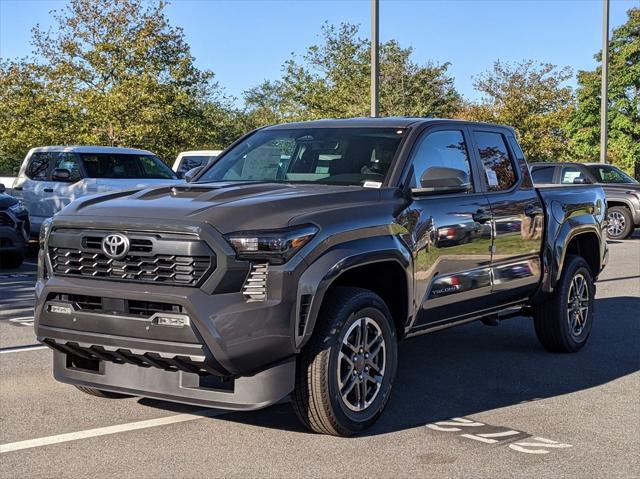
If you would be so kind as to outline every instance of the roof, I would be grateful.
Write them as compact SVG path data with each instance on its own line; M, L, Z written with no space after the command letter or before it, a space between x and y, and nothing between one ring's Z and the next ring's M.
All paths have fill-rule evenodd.
M335 119L324 119L300 122L285 123L266 127L265 129L289 129L322 128L351 127L358 128L384 127L391 128L406 128L417 124L432 123L455 123L457 124L500 127L514 130L508 126L454 119L423 117L359 117L357 118Z
M146 150L120 147L86 145L59 145L57 146L44 146L32 148L30 153L39 152L63 152L86 153L102 153L125 154L142 154L146 155L155 154Z
M201 155L204 156L216 156L220 154L223 150L191 150L189 151L184 151L180 152L178 156L182 157L183 156Z

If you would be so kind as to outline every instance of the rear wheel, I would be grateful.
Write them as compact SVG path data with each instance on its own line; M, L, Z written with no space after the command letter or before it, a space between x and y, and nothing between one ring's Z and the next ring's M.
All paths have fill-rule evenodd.
M76 388L86 394L102 398L113 399L118 399L134 397L134 396L118 393L107 391L97 389L88 387L75 385Z
M371 426L381 414L389 398L397 367L397 345L395 329L388 308L381 298L369 290L347 287L339 287L331 290L326 298L319 316L317 329L299 357L296 375L296 385L293 395L294 411L305 426L315 432L341 436L357 434Z
M591 272L584 258L577 256L568 256L562 275L551 297L547 301L536 307L534 314L534 324L537 337L545 349L554 352L575 352L581 349L586 343L591 331L594 315L594 302L595 288Z
M607 234L609 239L617 240L624 239L632 233L633 229L633 220L631 212L629 209L623 206L616 206L614 207L608 208L607 213L608 224L607 229Z

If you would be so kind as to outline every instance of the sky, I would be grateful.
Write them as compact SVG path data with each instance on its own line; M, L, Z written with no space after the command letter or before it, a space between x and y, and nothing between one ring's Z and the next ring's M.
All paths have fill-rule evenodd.
M595 68L597 64L593 56L601 48L603 0L380 0L380 40L397 39L402 46L414 48L413 60L419 63L428 61L451 62L450 71L460 92L469 99L477 99L479 95L473 88L473 77L489 69L495 60L514 62L530 59L571 67L574 71ZM284 61L293 53L303 54L307 46L319 42L321 26L326 22L337 24L344 22L360 24L362 36L368 36L370 29L370 0L173 0L166 9L171 25L182 27L198 67L214 71L218 82L230 96L241 98L242 92L268 79L278 79ZM51 26L51 11L63 8L66 0L0 0L0 55L3 59L19 57L31 54L31 29L36 23L45 28ZM640 0L610 0L610 26L612 30L626 21L626 10L640 4Z

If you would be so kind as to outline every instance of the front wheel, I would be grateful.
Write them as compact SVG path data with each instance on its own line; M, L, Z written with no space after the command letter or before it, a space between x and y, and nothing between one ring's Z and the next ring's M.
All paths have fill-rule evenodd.
M551 297L543 303L537 306L534 313L534 324L537 337L545 349L554 352L575 352L579 350L586 344L593 324L595 287L590 269L583 257L571 255L567 257L564 269Z
M379 296L366 289L347 287L337 287L328 292L318 319L317 329L299 357L296 374L296 385L293 395L293 406L298 417L307 428L315 432L341 436L349 436L363 431L372 425L381 414L389 398L397 367L397 341L394 325L387 306Z

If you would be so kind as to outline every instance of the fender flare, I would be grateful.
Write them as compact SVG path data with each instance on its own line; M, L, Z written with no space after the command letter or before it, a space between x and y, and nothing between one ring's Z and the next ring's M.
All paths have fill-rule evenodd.
M294 346L298 352L312 335L325 294L335 280L343 273L351 269L362 266L382 262L393 261L399 264L403 269L407 278L408 304L412 304L412 257L406 246L397 238L393 236L377 236L350 241L333 246L314 261L299 278L293 327Z

